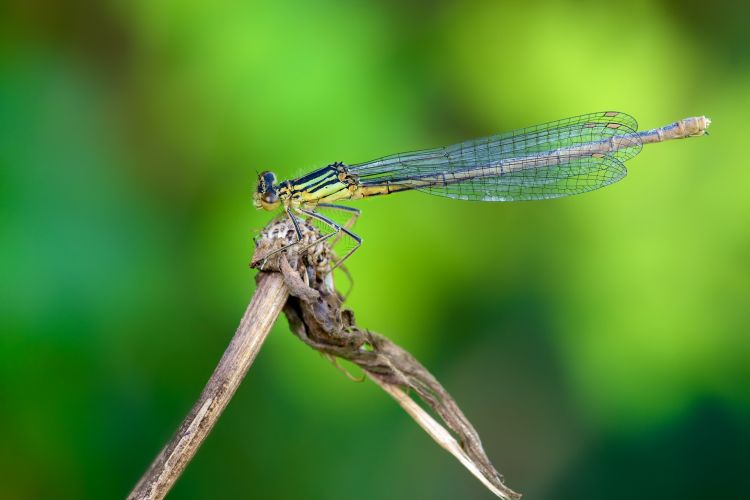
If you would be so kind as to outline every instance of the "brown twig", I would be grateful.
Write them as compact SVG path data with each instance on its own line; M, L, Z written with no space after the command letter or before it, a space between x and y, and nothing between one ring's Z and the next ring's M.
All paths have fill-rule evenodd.
M161 499L167 494L210 432L235 392L253 361L287 299L288 291L282 276L277 273L260 273L258 277L258 286L235 334L200 396L172 438L161 451L130 494L128 499Z
M282 307L292 330L304 343L330 357L346 359L358 365L379 385L398 402L437 443L452 454L494 494L505 500L516 500L521 496L507 487L483 450L478 434L450 395L430 373L410 354L386 338L358 327L351 311L342 308L343 298L335 291L330 266L334 256L327 244L315 242L320 233L311 226L303 223L303 243L280 252L276 251L297 240L295 229L287 219L273 222L266 227L257 243L252 265L270 271L260 273L256 292L233 339L199 399L174 436L155 460L130 495L131 499L163 498L187 465L215 423L247 371ZM412 391L439 416L452 433L430 416L406 391ZM305 249L301 256L296 249Z
M494 493L501 498L509 500L517 499L521 496L506 486L484 451L478 434L454 400L430 372L406 351L385 337L356 326L353 312L342 307L344 299L336 292L327 263L333 258L328 247L322 246L309 255L290 264L281 259L278 265L290 289L290 297L283 309L293 332L304 342L314 349L331 357L346 359L360 366L368 375L396 400L437 443L450 452ZM404 391L411 391L436 413L453 434L441 426ZM287 234L282 228L291 224L285 221L276 222L277 231Z

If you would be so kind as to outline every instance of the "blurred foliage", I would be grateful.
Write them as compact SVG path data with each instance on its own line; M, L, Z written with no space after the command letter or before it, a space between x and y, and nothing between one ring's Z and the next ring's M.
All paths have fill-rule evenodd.
M750 177L745 150L750 81L750 42L746 35L747 5L736 2L601 2L562 0L516 3L481 1L457 2L115 2L6 2L0 9L0 259L2 270L0 334L0 466L4 498L108 498L124 496L190 407L233 332L255 284L248 265L253 235L270 218L250 205L257 171L273 168L282 179L334 161L356 162L403 150L429 147L600 109L626 110L650 128L687 116L707 114L714 120L710 137L649 147L628 165L632 175L610 188L565 200L510 204L463 203L412 193L363 202L358 230L366 244L348 263L356 283L349 301L361 324L384 333L414 352L454 394L485 439L485 448L514 488L533 498L744 498L748 489L750 342ZM354 384L292 337L282 319L217 428L176 487L171 498L491 498L478 482L436 446L373 384Z

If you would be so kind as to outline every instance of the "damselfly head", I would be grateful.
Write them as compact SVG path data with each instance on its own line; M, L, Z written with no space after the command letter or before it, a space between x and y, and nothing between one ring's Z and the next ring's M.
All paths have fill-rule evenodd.
M268 171L259 173L257 189L253 196L254 206L258 209L262 209L270 211L275 209L279 206L280 202L277 191L276 178L275 173Z

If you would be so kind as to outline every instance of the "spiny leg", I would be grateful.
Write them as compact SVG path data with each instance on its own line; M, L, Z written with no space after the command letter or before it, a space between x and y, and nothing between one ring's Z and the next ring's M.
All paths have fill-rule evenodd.
M338 267L347 259L357 250L361 247L362 243L362 238L347 229L343 228L341 230L345 233L351 238L355 241L355 246L346 253L335 265L332 269L334 269Z
M350 231L346 228L332 221L326 217L316 212L299 208L295 208L296 211L320 221L331 228L334 231L326 235L321 236L300 249L299 253L303 254L310 248L333 237L340 236L342 232L346 234L354 240L356 245L344 257L339 260L332 266L331 271L337 268L361 246L362 240L359 236ZM297 235L297 242L291 243L273 251L264 256L260 269L263 269L269 258L292 247L302 243L302 234L299 225L299 221L292 211L292 209L286 208L286 212L293 224ZM353 213L353 216L344 224L347 225L354 222L359 215L360 211L355 208L332 205L327 208L332 207L344 211Z
M348 213L350 216L345 223L341 226L345 229L350 229L356 222L361 214L360 210L356 208L342 205L331 204L327 203L321 203L316 206L318 207L322 207L327 209L339 211ZM341 232L332 240L331 245L332 247L337 244L341 237Z
M300 208L295 208L296 211L303 215L313 218L322 222L333 230L331 233L321 236L301 249L301 253L305 252L308 249L339 234L339 232L343 230L342 226L321 215L316 212L307 210Z
M350 229L356 222L361 214L360 210L356 208L343 205L339 205L327 203L320 203L315 207L322 207L331 210L345 212L351 216L343 223L343 229ZM354 283L353 278L346 266L343 265L343 260L336 265L345 275L349 283L348 290L343 295L344 302L352 292ZM331 242L329 246L334 247L338 242L344 232L338 232Z
M358 218L361 214L360 210L356 208L347 206L327 203L320 203L315 206L349 213L351 216L343 225L343 227L348 229L352 227Z
M342 232L346 234L355 241L355 246L331 268L332 271L338 267L358 249L362 244L362 239L357 235L350 231L346 228L332 221L326 217L316 212L299 208L297 210L302 213L322 222L332 228L334 232L322 237L305 247L306 249L316 244Z
M297 243L301 242L302 238L302 233L300 229L298 221L289 208L286 208L285 210L288 216L291 220L294 226L297 235L297 239L298 239Z

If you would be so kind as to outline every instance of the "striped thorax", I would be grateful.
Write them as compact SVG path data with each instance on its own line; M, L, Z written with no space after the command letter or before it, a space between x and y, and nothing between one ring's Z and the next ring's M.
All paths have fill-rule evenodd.
M257 190L254 196L254 204L256 208L267 210L274 210L280 206L287 208L313 208L322 203L331 203L341 200L362 198L357 177L349 172L348 168L342 163L334 163L299 178L285 181L277 184L275 175L271 172L262 172L259 176Z

